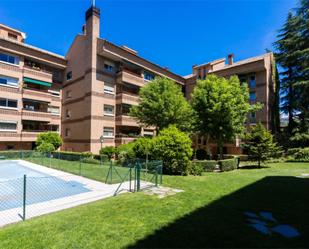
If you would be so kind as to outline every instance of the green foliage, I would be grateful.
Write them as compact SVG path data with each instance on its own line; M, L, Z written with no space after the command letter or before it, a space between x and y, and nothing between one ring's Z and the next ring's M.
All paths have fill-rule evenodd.
M44 132L39 134L36 140L36 146L39 146L44 143L48 143L53 145L55 150L57 150L62 144L62 140L59 134L55 132Z
M81 155L86 158L93 158L93 153L89 151L85 151L87 152L82 152Z
M163 129L157 137L153 138L153 143L152 154L155 159L163 160L163 169L165 173L172 174L188 174L189 161L192 155L191 140L186 133L182 132L175 127L177 126L170 126L167 128Z
M81 162L91 164L100 164L100 161L91 157L84 157L86 158L82 158L81 161Z
M129 142L131 143L123 144L117 147L117 154L118 160L122 165L125 161L136 158L135 153L133 149L134 144L133 142Z
M116 152L116 148L113 146L105 146L107 147L102 147L104 148L100 149L100 155L105 155L110 159L114 156Z
M237 76L233 76L227 79L213 75L209 75L205 80L198 81L197 85L194 90L192 96L192 106L197 117L196 127L200 134L204 135L208 135L217 141L221 159L223 156L223 143L232 140L238 135L243 133L244 129L244 125L247 115L251 108L248 102L249 100L249 92L246 84L240 84L239 80Z
M288 149L286 154L289 156L294 156L294 154L298 152L298 151L302 149L300 148L292 148Z
M246 133L244 148L248 151L248 155L252 157L254 159L258 161L258 165L260 166L261 162L263 162L272 157L275 155L280 154L280 149L277 145L277 144L273 142L273 137L271 133L265 129L265 127L260 123L257 124L257 125L251 128L251 132L247 134Z
M199 164L200 163L191 162L189 165L189 174L192 175L197 176L201 176L204 171L203 165Z
M189 104L184 97L180 87L176 83L169 79L165 78L157 77L140 90L140 100L139 105L131 107L130 111L130 115L138 120L139 123L148 126L155 126L158 132L172 124L176 125L180 130L186 131L190 131L192 127L192 110Z
M309 162L309 146L308 148L304 148L299 150L299 151L294 154L294 158L296 161Z
M36 150L43 153L49 153L55 151L55 149L54 145L50 143L44 142L45 143L40 143L40 145L36 147Z
M239 165L239 158L237 157L232 157L234 158L221 160L219 162L220 170L223 171L229 171L237 169Z
M203 160L201 161L194 161L191 163L196 164L197 164L201 166L203 169L203 171L207 172L211 172L215 170L216 166L218 163L217 161L213 160Z
M136 158L145 158L151 154L152 148L152 139L150 138L146 138L142 137L137 139L133 142L133 150Z

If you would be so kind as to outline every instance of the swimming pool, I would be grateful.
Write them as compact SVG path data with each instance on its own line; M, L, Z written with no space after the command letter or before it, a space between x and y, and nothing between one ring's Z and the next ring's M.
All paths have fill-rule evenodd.
M85 187L83 183L68 178L64 176L61 177L48 174L25 165L25 163L21 161L4 161L0 163L0 211L19 207L23 205L23 195L26 194L26 205L49 201L70 196L78 195L78 194L90 192L91 190ZM26 176L25 193L24 190L24 174Z

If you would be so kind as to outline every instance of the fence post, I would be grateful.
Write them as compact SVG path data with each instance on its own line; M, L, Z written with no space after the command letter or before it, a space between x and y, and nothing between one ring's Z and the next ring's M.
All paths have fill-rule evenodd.
M79 158L79 175L81 176L82 160L80 155Z
M129 171L129 192L132 192L131 189L132 173L132 169L130 165L129 168L130 166Z
M137 191L140 191L140 178L141 166L139 162L137 162L136 169L136 177L137 181L136 185L137 187Z
M163 170L163 162L161 162L160 167L160 184L162 184Z
M113 167L112 169L113 165L112 166L113 163L111 159L110 160L110 180L111 180L110 184L114 183L113 182L112 179L112 173L113 169L112 171Z
M22 219L25 220L26 218L26 175L24 175L23 182L23 212Z
M158 184L158 176L159 166L156 167L155 176L155 185L157 188Z

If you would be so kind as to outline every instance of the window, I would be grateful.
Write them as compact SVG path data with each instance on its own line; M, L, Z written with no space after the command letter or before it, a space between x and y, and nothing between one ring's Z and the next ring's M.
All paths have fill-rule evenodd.
M106 137L113 138L114 136L114 128L110 127L104 127L103 132L103 136Z
M66 98L68 99L72 97L72 91L71 90L67 90L66 93Z
M251 75L249 78L249 87L251 88L255 88L256 86L256 79L255 75Z
M8 38L12 39L17 40L17 35L10 33L8 33Z
M66 79L67 81L72 79L72 71L68 72L66 75Z
M114 85L108 83L104 83L104 93L113 94L115 93Z
M112 105L104 105L104 115L109 116L114 116L114 106Z
M17 88L18 84L18 80L19 82L18 78L14 78L1 75L0 76L0 85L12 86L16 86Z
M71 135L71 132L69 128L66 128L65 131L65 136L68 137Z
M66 110L66 118L70 118L71 116L71 111L70 110Z
M247 76L245 75L239 75L238 77L241 84L247 83Z
M249 119L250 123L256 123L256 113L255 112L251 112L249 116Z
M19 64L19 60L18 57L13 56L1 53L0 54L0 61L12 64Z
M152 81L155 77L155 75L147 71L144 71L144 79L150 81Z
M0 131L11 131L16 132L17 130L17 122L15 121L0 121Z
M115 71L115 64L111 62L107 61L105 61L104 64L104 70L109 72L114 73Z
M250 92L250 99L251 101L255 101L256 99L256 93L254 92Z
M49 106L48 108L48 112L54 114L59 115L60 113L60 108L55 106Z
M17 109L17 100L6 99L4 98L0 98L0 107L8 108Z

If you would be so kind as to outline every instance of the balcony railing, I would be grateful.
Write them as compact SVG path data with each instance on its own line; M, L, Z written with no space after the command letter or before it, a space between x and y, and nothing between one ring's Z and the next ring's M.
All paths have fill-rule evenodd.
M127 82L127 83L139 86L139 87L143 87L144 85L144 80L141 75L138 75L132 72L125 70L121 70L117 75L117 82L119 83L123 82Z

